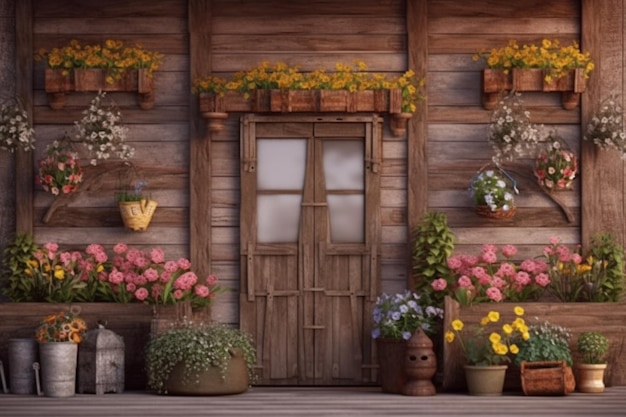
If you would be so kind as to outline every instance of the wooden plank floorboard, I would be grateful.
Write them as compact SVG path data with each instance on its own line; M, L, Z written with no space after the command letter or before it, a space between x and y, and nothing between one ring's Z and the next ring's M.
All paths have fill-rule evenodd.
M379 388L339 388L253 387L246 393L233 396L205 397L160 396L142 392L129 392L103 395L79 394L69 398L53 398L0 394L0 417L111 417L116 416L134 417L257 416L316 416L431 416L436 417L459 416L589 416L626 416L626 387L611 387L601 394L588 394L574 393L564 397L527 397L520 394L508 394L498 397L481 397L448 393L427 397L410 397L382 393Z

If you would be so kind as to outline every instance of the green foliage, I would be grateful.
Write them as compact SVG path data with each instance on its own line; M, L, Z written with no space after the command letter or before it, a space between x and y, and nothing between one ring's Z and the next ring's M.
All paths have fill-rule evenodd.
M572 366L573 362L569 345L569 341L571 338L571 333L570 329L545 321L541 324L534 324L529 326L530 337L526 340L519 342L519 351L515 359L515 363L520 365L522 361L565 361L568 366Z
M455 237L448 225L446 213L436 212L428 212L424 216L420 224L416 230L412 256L412 267L416 285L416 293L421 294L428 294L431 299L426 302L437 307L443 307L444 292L433 292L431 286L432 281L440 277L447 277L450 273L447 262L454 249Z
M234 349L241 349L247 365L250 382L255 380L254 366L256 362L256 353L251 336L241 331L222 324L206 324L184 321L175 327L152 339L147 346L146 357L146 367L148 378L148 387L160 393L166 393L165 386L171 371L178 363L184 361L185 365L184 377L190 381L197 380L199 373L208 369L213 366L219 367L224 375Z
M621 245L617 243L613 235L609 233L598 233L592 237L589 255L604 269L603 274L595 275L599 278L595 280L586 280L582 290L582 294L584 301L602 302L615 302L620 301L624 290L624 282L625 254L624 249Z
M8 244L3 252L1 278L3 294L9 297L12 301L19 302L43 301L46 298L45 283L38 283L31 279L25 279L25 271L29 270L29 261L33 258L33 254L41 248L34 242L32 235L25 233L18 233L12 242Z
M606 363L606 355L609 349L609 343L608 338L599 332L595 331L582 332L577 341L577 348L582 358L582 362L586 364L599 364Z

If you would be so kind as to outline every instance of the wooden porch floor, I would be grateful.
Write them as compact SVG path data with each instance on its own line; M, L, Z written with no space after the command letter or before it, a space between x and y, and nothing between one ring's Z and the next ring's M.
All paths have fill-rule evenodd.
M0 416L5 417L107 417L111 416L138 417L152 417L173 416L184 417L207 416L360 416L510 416L626 416L626 387L611 387L601 394L589 394L573 393L564 397L528 397L515 393L505 394L499 397L476 397L461 393L455 394L446 393L428 397L411 397L382 393L379 388L353 388L253 387L246 393L234 396L204 397L161 396L142 392L129 392L101 395L81 394L68 398L52 398L5 394L0 394Z

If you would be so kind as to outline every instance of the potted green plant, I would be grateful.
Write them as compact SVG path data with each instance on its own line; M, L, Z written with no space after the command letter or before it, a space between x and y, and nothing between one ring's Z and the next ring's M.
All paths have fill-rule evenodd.
M603 381L605 369L607 368L606 358L609 348L609 341L607 337L601 333L596 331L587 331L580 334L577 340L577 350L580 355L580 360L577 364L577 387L580 392L591 393L598 393L603 392L605 387Z
M196 395L212 395L235 394L245 392L255 377L254 366L256 362L256 353L251 336L237 329L221 324L204 324L183 320L161 334L154 337L148 344L146 352L146 366L149 388L161 394Z
M575 387L575 380L571 366L573 362L569 342L571 338L571 331L567 328L547 321L540 324L530 324L529 329L529 338L519 343L519 351L515 359L515 364L520 366L522 389L526 395L546 395L567 394L573 391Z

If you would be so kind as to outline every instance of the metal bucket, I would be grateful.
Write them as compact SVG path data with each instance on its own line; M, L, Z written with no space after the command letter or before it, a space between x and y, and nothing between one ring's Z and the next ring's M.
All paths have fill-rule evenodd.
M10 392L13 394L31 395L36 393L35 380L35 376L33 368L33 363L37 362L37 342L33 339L23 338L25 339L9 339L8 350L9 380Z
M71 342L47 342L39 344L41 367L42 376L41 381L43 394L48 397L65 397L74 396L76 389L76 377L78 344Z

